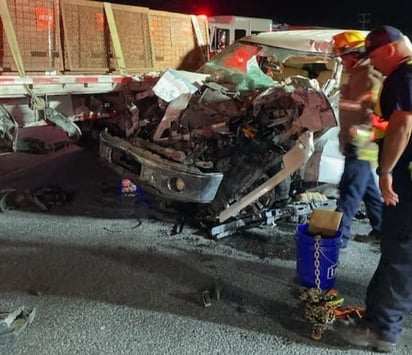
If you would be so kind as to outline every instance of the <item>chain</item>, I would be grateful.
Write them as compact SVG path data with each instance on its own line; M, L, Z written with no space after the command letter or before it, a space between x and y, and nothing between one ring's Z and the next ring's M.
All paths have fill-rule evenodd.
M320 243L321 235L317 235L313 238L315 238L314 249L314 254L315 280L316 287L320 290L320 263L319 259L320 253Z

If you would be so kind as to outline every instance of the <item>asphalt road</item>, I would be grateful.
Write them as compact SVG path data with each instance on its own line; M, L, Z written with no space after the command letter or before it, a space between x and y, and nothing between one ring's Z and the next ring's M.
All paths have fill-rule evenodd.
M258 228L218 241L210 240L204 230L186 224L180 234L171 234L176 216L163 214L152 208L147 201L119 196L115 191L120 178L99 162L94 153L71 147L49 155L5 154L0 155L0 189L13 188L19 192L32 191L52 186L58 186L73 199L63 206L53 205L49 211L42 211L39 206L23 199L10 210L0 214L0 313L13 310L20 306L36 309L36 315L32 324L20 334L15 342L0 346L0 354L313 354L366 354L363 350L352 348L343 342L333 330L327 330L320 341L310 340L310 327L296 293L295 225L286 223L273 228ZM376 246L352 242L346 252L340 256L336 285L347 305L362 305L366 287L379 258L379 251ZM397 354L412 354L412 320L409 315L405 322L405 332ZM205 307L201 292L210 290L210 306ZM355 230L367 231L366 223L356 222ZM220 292L218 300L212 291L217 288Z

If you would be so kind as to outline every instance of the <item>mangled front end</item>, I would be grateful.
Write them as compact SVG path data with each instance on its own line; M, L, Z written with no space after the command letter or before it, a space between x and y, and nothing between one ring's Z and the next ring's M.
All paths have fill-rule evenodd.
M289 179L292 173L299 169L311 155L313 148L312 133L336 125L334 113L325 95L306 78L293 77L286 84L275 82L269 87L240 92L232 87L227 87L214 82L204 82L194 90L182 94L167 104L155 97L151 98L151 104L136 101L139 112L135 131L127 139L114 136L107 132L102 133L100 143L100 155L121 175L129 178L141 187L167 201L196 204L201 218L224 221L246 209L270 208L286 197L289 191L279 190L281 183Z

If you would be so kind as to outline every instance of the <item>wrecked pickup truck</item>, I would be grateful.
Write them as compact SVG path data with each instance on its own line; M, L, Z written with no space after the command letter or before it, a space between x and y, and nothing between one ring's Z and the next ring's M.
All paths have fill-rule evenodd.
M288 205L293 180L318 179L320 156L326 142L336 135L337 113L342 66L339 58L333 57L331 50L331 37L342 30L316 29L263 33L243 38L230 46L194 73L169 70L164 73L151 90L141 93L134 102L132 128L122 135L105 130L100 135L100 157L122 176L129 179L165 202L181 206L212 227L212 235L225 236L240 228L262 222L272 222L279 218L296 213L299 205ZM333 168L331 173L336 180L337 171Z

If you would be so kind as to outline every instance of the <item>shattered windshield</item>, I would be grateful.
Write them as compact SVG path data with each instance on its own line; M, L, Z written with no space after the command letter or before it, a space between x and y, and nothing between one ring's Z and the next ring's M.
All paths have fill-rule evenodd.
M232 85L234 90L245 91L268 87L273 85L274 81L282 81L284 78L285 66L292 65L295 75L302 75L310 79L318 77L319 72L326 69L325 65L331 58L317 55L304 51L274 47L249 42L239 41L228 47L207 63L202 66L198 71L210 75L210 80L228 85Z
M276 62L281 63L291 56L306 56L311 54L304 51L300 51L275 47L271 47L254 43L238 41L227 48L203 66L200 70L202 72L210 72L217 69L224 69L236 71L243 73L246 73L246 63L254 56L265 58L269 62L275 64Z

